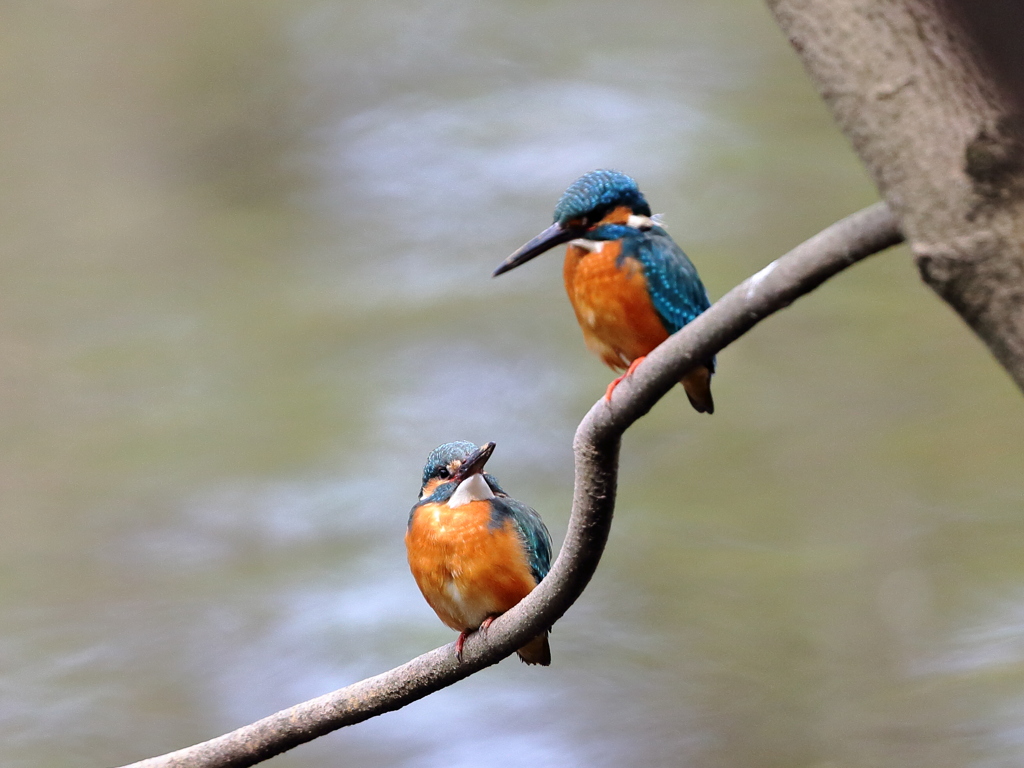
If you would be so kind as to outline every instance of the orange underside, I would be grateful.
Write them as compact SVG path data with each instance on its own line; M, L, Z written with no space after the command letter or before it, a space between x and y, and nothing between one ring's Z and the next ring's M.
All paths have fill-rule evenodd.
M513 522L506 519L503 528L490 528L490 504L483 500L454 508L441 504L426 505L417 509L406 536L409 563L414 577L426 600L445 624L458 631L476 630L487 617L501 614L513 607L537 585L529 567L522 541Z
M666 339L668 335L652 305L640 263L634 258L626 258L621 268L615 262L622 248L618 241L604 241L600 251L594 252L572 245L568 247L564 264L563 274L566 290L588 347L613 369L624 369L635 359L647 354Z

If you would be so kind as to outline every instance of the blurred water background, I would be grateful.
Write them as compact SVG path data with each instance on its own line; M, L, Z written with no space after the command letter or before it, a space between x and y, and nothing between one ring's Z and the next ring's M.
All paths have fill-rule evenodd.
M491 469L512 492L541 511L559 542L570 507L573 428L612 376L583 346L561 285L559 254L494 281L488 275L501 259L547 224L558 194L583 171L608 166L633 174L699 268L713 298L824 226L875 199L875 192L758 0L544 2L248 0L7 0L0 14L0 762L10 768L116 765L190 744L392 666L454 638L425 605L407 571L402 536L427 451L448 439L498 442ZM617 518L604 562L588 592L554 630L552 668L527 668L511 659L425 701L302 747L274 762L286 766L685 766L707 767L1016 766L1024 762L1024 402L969 330L919 282L907 251L898 249L866 261L765 323L719 356L714 417L697 416L679 390L632 430L625 441Z

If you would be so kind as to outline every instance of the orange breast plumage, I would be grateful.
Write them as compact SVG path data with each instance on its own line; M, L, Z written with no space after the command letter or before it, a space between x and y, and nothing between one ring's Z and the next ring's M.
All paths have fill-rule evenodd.
M424 504L416 508L406 535L408 558L412 573L427 602L446 625L458 631L476 630L485 619L508 611L532 590L537 583L530 569L524 544L512 519L507 518L494 525L489 501L481 500L455 507L442 503Z
M563 272L566 290L588 347L613 369L624 369L635 359L647 354L669 336L651 301L642 265L636 258L628 257L619 262L621 241L609 240L568 245Z

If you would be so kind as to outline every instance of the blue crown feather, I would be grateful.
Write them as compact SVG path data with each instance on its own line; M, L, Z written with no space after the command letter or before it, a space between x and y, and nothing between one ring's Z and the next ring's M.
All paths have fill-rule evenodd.
M563 194L554 210L554 221L561 224L580 219L589 218L593 221L599 220L604 214L618 206L627 206L632 212L642 215L651 216L651 210L634 179L618 171L602 169L589 172L572 183Z

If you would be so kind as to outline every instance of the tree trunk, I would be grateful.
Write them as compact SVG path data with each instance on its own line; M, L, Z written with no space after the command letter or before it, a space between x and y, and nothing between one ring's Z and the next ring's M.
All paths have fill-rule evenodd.
M768 0L769 6L804 63L812 79L899 220L923 279L965 319L1024 391L1024 125L1015 96L1016 81L1001 76L998 62L986 59L976 37L979 26L963 23L979 10L966 1L962 10L947 0ZM1024 35L1019 26L1011 32L1019 42Z

